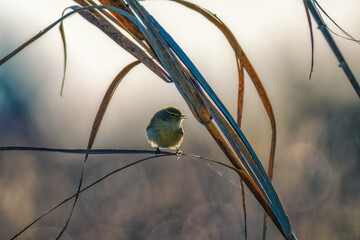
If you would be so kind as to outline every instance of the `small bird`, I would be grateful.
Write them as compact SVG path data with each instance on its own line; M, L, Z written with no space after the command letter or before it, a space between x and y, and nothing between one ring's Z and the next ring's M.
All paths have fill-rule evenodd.
M160 153L160 148L164 148L177 149L176 154L180 155L181 151L179 147L183 140L184 135L184 131L182 125L182 120L188 118L182 114L178 108L174 107L166 107L155 113L146 129L147 133L147 138L152 147L156 147L156 153Z

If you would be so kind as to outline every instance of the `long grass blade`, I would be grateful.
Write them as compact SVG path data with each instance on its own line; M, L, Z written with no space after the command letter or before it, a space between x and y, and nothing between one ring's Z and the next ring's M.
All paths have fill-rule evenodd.
M59 26L59 30L61 35L63 45L64 55L64 62L63 77L61 86L60 95L61 97L63 94L63 92L65 80L66 75L67 61L67 47L65 34L63 21L61 21ZM62 17L64 16L65 12L68 8L65 8L62 13Z
M317 23L321 31L333 52L339 62L339 66L342 68L353 87L359 98L360 96L360 87L358 82L355 77L337 45L326 27L326 25L317 11L313 3L313 0L304 0L306 5L310 11L313 17Z

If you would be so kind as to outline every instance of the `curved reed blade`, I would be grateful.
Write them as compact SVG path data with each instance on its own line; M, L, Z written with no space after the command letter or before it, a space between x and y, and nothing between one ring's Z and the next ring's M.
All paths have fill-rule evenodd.
M252 80L259 95L265 108L267 113L270 120L270 121L272 132L270 147L269 161L268 170L268 176L271 182L273 176L275 161L276 139L276 124L272 106L264 88L255 70L248 59L245 53L243 53L243 57L245 68L247 72ZM264 216L263 239L265 240L266 236L267 227L268 223L267 216L266 212Z
M310 32L311 42L311 67L309 77L310 80L313 72L314 60L314 41L312 25L311 19L308 6L306 4L305 0L303 1L308 21L309 28Z
M67 47L65 33L64 28L63 21L61 21L59 26L59 30L61 35L63 45L64 55L64 64L63 77L61 86L60 95L61 96L62 96L64 87L65 79L66 75L67 61ZM63 11L61 16L63 17L65 13L65 11L69 8L65 8Z
M242 119L243 113L244 95L244 90L245 86L244 81L244 67L242 66L239 67L239 63L237 64L238 68L239 82L238 86L238 90L237 109L237 122L239 126L240 128L241 126Z
M138 60L129 64L123 69L122 69L114 79L108 88L104 96L94 121L90 135L87 148L91 149L95 140L97 133L102 121L104 115L110 102L113 95L121 81L131 69L132 69L141 62Z

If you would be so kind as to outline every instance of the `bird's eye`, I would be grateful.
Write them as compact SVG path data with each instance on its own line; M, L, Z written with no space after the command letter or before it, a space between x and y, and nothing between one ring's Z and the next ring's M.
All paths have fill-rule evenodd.
M169 114L173 116L177 116L177 114L172 112L168 111Z

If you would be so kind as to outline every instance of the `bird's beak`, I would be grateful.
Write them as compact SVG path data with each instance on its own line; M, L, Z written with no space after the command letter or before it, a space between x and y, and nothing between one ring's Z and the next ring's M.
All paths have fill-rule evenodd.
M185 115L182 115L181 114L180 119L186 119L189 118Z

